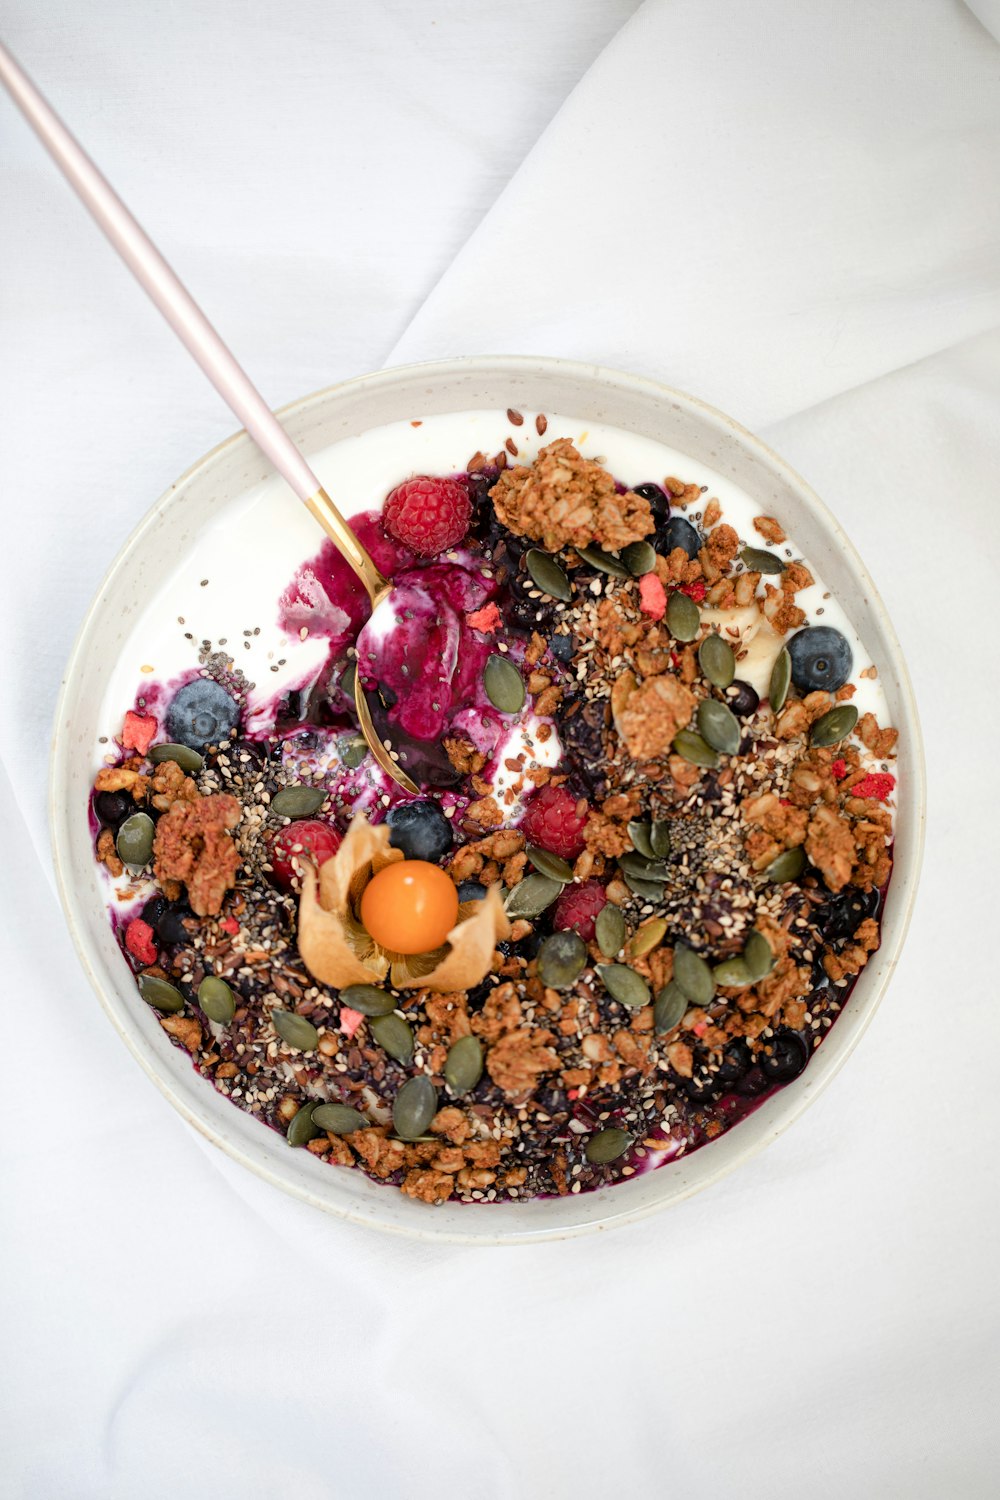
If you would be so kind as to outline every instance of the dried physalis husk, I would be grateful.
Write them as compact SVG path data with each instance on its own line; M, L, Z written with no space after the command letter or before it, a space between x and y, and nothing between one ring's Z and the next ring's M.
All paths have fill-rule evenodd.
M460 905L458 922L441 947L424 955L398 955L375 944L358 919L361 896L370 879L384 867L403 858L402 851L390 847L387 825L372 826L358 813L337 853L317 871L307 864L299 904L298 944L301 957L312 975L323 984L339 989L355 983L383 983L388 976L394 988L426 987L437 991L462 990L478 984L489 973L496 944L510 935L510 925L497 891L491 888L483 900Z

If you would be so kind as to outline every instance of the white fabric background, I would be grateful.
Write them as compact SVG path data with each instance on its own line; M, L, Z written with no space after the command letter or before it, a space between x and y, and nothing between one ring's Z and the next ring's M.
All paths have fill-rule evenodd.
M222 0L136 7L125 0L5 0L0 30L168 254L275 404L380 363L468 352L560 352L647 372L699 393L765 433L838 510L876 576L907 651L924 717L931 788L931 835L915 927L887 1000L849 1067L793 1131L735 1176L661 1218L595 1239L505 1252L412 1247L316 1216L235 1169L188 1133L113 1037L78 970L49 884L43 789L54 694L80 616L125 532L176 474L232 428L231 420L106 248L9 105L0 99L0 498L5 523L0 714L0 929L5 987L0 1495L32 1500L462 1495L472 1500L579 1497L993 1497L998 1489L1000 1190L995 895L1000 425L1000 3L996 0L418 0Z

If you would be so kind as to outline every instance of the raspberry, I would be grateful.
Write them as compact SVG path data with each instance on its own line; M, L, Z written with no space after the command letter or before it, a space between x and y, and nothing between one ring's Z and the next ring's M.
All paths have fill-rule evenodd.
M466 623L473 629L485 634L493 634L502 625L502 618L497 605L491 601L477 611L466 615Z
M666 610L666 594L662 583L655 573L648 573L640 578L639 584L640 592L640 605L641 611L656 620L662 619Z
M860 798L869 798L885 802L895 787L895 777L888 773L875 772L867 775L850 788L850 796Z
M577 885L566 886L554 906L553 925L556 930L575 930L586 943L594 940L596 917L607 903L606 891L598 880L590 880Z
M575 859L584 849L583 833L589 814L577 812L577 800L565 787L547 785L531 796L518 829L528 842L568 860Z
M155 963L158 955L153 939L153 929L150 924L137 917L128 923L125 934L125 944L129 953L142 965L151 965Z
M698 579L688 584L680 586L679 591L687 595L693 602L698 603L702 602L705 598L707 590L703 580Z
M302 872L302 859L310 859L318 868L337 852L342 839L337 830L328 824L316 820L302 819L294 822L282 829L273 837L270 854L272 877L277 884L285 889L297 888Z
M455 480L446 478L416 477L399 485L389 495L383 508L383 523L388 534L420 556L432 557L460 542L468 531L472 508L468 491Z
M130 710L125 715L121 741L123 748L136 750L144 757L158 729L157 720L151 715Z

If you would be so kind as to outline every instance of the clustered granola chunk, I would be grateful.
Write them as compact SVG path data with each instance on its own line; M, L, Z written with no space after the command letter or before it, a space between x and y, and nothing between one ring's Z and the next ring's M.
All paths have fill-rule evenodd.
M504 469L490 493L498 518L512 533L539 541L548 551L557 551L565 546L584 547L596 541L606 548L617 549L650 535L655 525L648 501L630 491L618 495L613 477L596 461L583 458L569 439L558 439L542 449L535 464Z

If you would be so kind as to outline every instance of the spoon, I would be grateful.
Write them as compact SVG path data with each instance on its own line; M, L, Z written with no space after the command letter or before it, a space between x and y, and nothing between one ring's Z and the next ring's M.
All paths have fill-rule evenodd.
M249 435L326 532L361 581L371 601L372 613L388 605L391 587L270 408L179 279L85 152L6 48L0 42L0 80L91 215ZM361 731L376 762L407 792L418 795L418 788L400 766L397 754L375 730L363 688L354 694Z

